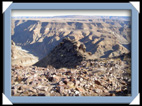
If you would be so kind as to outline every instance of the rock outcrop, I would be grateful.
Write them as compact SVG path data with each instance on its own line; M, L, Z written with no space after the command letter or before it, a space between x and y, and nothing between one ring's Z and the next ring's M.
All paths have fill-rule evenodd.
M64 68L62 67L71 68L75 68L75 66L80 64L81 62L82 61L86 59L90 56L92 55L88 52L86 52L86 48L84 44L78 41L72 40L70 38L66 38L64 39L63 39L61 43L54 48L46 57L39 61L35 64L33 65L40 67L48 67L46 66L51 65L56 68Z

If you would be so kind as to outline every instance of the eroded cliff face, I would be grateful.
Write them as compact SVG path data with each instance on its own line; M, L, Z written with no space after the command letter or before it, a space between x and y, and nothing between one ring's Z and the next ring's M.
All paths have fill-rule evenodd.
M64 38L68 37L77 41L84 43L86 47L86 51L91 53L98 58L105 58L120 55L124 53L128 53L129 51L127 48L131 41L130 38L131 38L130 29L131 25L130 20L112 19L70 19L72 18L66 19L58 19L54 18L56 19L42 19L34 20L21 19L17 20L13 19L12 22L12 39L15 43L17 45L28 51L35 56L36 56L40 59L44 58L44 57L52 51ZM120 48L117 51L112 48L116 46L114 45L119 45Z
M21 47L16 46L14 42L12 40L11 43L12 44L11 47L11 65L14 66L14 65L21 66L28 66L32 65L38 61L38 57L36 57L33 55L28 53L28 51L21 49Z

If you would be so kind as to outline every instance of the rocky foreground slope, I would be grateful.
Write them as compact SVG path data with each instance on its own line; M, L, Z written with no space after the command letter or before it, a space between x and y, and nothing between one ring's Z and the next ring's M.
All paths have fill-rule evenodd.
M62 68L58 69L55 68L49 65L47 68L42 67L32 66L26 67L12 66L11 73L11 95L14 96L131 96L131 79L130 58L126 56L121 60L120 58L110 59L98 61L82 61L80 65L77 65L75 69Z

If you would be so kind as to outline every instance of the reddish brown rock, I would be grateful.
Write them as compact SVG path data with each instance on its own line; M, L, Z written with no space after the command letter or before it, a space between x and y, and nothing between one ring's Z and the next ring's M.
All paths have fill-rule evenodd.
M95 79L95 84L100 85L101 85L100 81L96 80Z

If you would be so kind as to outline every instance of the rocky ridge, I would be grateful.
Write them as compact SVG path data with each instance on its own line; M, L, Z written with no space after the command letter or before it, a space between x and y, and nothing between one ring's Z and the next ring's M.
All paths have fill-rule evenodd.
M74 68L82 62L80 61L87 60L94 60L99 58L97 56L101 54L103 50L102 49L102 45L105 44L110 44L108 43L104 43L100 46L98 48L99 50L94 54L91 53L86 51L86 47L84 43L81 42L76 40L71 40L68 36L68 38L63 39L61 43L54 48L47 56L40 60L36 63L33 65L40 67L47 67L47 65L51 65L56 68L63 68L61 67L70 68ZM105 59L107 57L111 58L112 57L117 57L121 55L129 53L129 51L127 49L120 45L115 42L115 45L109 49L112 49L108 51L103 53L105 55L101 57ZM109 40L105 41L103 42L109 42ZM110 48L106 46L108 45L103 45L108 48ZM99 54L97 55L96 55L97 52Z
M54 48L47 56L36 63L33 65L40 67L47 67L47 65L50 65L56 68L64 68L62 67L69 68L75 68L75 66L81 63L81 61L85 60L91 56L92 58L92 53L90 52L86 52L86 48L84 44L78 41L74 40L71 40L68 36L68 38L63 39L61 43Z

